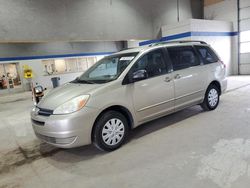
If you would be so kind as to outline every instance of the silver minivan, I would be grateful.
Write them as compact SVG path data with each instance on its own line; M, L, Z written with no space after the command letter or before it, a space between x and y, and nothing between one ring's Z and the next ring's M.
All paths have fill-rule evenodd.
M42 99L32 111L31 116L32 124L34 131L38 138L52 145L63 148L69 148L76 147L93 143L100 149L110 151L117 149L122 145L128 136L129 131L138 126L144 123L194 105L200 104L203 109L208 111L216 109L219 103L220 95L225 91L227 86L226 73L226 67L209 45L201 41L176 41L178 42L158 43L147 46L124 50L106 57L102 59L80 76L71 82L52 90L46 95Z

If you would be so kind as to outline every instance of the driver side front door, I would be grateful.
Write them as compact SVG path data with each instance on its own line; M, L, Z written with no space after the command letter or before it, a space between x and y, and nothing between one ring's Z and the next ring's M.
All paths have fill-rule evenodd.
M140 70L146 70L148 76L146 79L138 81L134 83L130 84L130 90L132 95L135 112L138 120L139 124L173 112L174 112L174 84L171 78L171 74L168 69L165 56L163 49L158 49L151 51L146 54L137 61L130 70L134 72Z

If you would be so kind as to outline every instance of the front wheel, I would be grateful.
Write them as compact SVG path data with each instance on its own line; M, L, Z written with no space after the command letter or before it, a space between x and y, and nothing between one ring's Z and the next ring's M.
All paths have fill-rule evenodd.
M127 137L129 129L128 126L128 122L124 115L116 111L107 111L97 120L95 128L93 134L93 141L96 147L102 150L107 151L112 151L120 147L124 142Z
M219 103L220 98L219 91L218 87L217 87L214 85L210 85L207 90L205 96L203 103L202 102L201 107L206 111L208 111L216 109Z

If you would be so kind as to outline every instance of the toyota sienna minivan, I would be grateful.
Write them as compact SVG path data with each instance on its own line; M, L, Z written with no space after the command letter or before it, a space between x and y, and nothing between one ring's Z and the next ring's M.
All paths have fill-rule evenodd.
M226 67L209 45L201 41L178 41L174 42L158 43L147 46L124 50L106 57L102 59L73 81L52 90L46 95L42 99L35 107L31 113L32 126L37 137L42 140L57 147L66 148L76 147L93 143L101 150L111 151L120 147L124 142L128 136L130 130L144 123L194 105L201 105L202 108L207 111L216 109L219 103L220 95L225 91L227 86L226 73Z

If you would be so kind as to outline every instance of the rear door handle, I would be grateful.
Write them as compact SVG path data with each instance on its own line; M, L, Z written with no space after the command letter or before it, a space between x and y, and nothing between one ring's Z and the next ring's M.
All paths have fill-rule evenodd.
M164 81L166 82L170 82L172 79L170 77L166 77Z
M176 79L180 79L181 77L180 73L179 75L178 73L177 76L176 74L174 78Z

